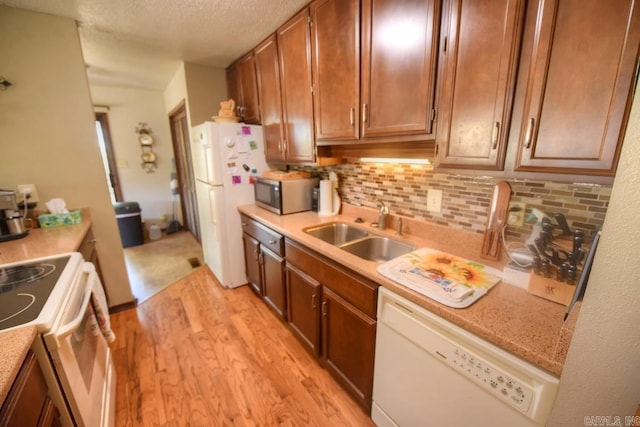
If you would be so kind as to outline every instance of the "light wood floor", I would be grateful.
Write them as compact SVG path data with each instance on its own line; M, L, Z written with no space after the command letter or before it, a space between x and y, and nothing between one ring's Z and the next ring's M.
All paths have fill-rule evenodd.
M188 276L152 297L136 308L111 315L111 323L117 339L112 348L117 374L116 426L374 426L369 417L298 342L283 323L246 286L232 290L224 290L217 282L207 267L203 265Z

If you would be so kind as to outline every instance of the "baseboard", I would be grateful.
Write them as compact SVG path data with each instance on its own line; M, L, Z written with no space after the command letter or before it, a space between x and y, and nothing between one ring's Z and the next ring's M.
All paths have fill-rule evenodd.
M134 300L126 303L121 304L111 307L109 307L109 313L112 314L134 308L136 308L138 304L138 299L134 297Z

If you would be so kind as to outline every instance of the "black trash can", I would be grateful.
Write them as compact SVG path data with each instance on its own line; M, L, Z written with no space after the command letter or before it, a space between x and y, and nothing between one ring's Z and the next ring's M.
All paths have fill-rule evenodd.
M144 243L141 215L141 210L137 202L118 202L113 204L119 229L121 240L124 248L140 245Z

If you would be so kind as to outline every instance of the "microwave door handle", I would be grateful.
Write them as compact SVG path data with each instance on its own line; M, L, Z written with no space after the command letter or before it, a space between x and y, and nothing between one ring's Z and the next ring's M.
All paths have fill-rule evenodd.
M54 336L58 346L61 346L61 341L74 332L78 329L83 319L90 301L92 291L90 287L87 287L82 304L78 312L77 316L68 323L60 328L58 332Z

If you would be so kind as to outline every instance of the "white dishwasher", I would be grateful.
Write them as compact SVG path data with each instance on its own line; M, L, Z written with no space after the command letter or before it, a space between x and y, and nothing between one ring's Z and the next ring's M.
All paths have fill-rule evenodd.
M382 287L379 291L377 332L372 413L372 419L379 427L396 426L402 427L454 425L504 427L519 426L544 426L553 406L559 383L559 379L491 344Z

